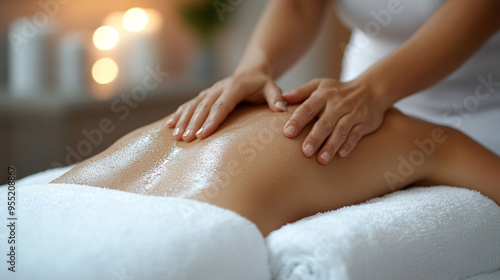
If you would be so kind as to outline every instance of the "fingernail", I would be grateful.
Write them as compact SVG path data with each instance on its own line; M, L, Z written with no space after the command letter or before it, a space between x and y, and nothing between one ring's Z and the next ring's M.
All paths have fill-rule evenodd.
M176 128L174 131L173 135L176 136L180 134L181 133L180 128Z
M171 119L168 119L167 124L172 124L173 122L173 118L169 118Z
M343 157L347 157L348 155L348 154L347 150L343 150L339 151L340 156Z
M323 152L320 157L326 162L328 162L328 161L330 158L330 156L328 152Z
M199 129L196 133L196 135L198 135L202 133L203 131L203 127Z
M188 131L187 129L183 135L183 137L189 137L191 133L191 129L188 129Z
M279 101L275 103L275 107L276 107L284 111L286 110L286 108L283 102Z
M312 145L308 144L305 148L306 149L304 149L307 155L310 156L314 153L314 149Z
M293 136L295 134L296 130L294 126L289 126L285 129L285 133L290 136Z

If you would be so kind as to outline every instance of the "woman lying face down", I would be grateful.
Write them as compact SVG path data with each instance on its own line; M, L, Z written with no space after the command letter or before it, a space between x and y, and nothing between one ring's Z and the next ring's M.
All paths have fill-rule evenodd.
M266 106L239 106L213 135L205 139L191 142L177 141L173 139L171 130L163 119L127 134L103 152L82 162L51 183L81 184L149 195L182 197L202 201L234 211L254 222L264 236L286 224L310 215L358 203L413 185L436 185L440 184L463 187L479 191L500 205L500 158L461 133L451 128L435 125L411 118L394 109L388 110L383 124L379 130L363 138L349 157L344 159L334 158L329 165L318 165L315 156L308 158L301 155L301 145L312 125L303 130L299 137L290 139L283 135L282 128L296 107L290 106L288 112L278 113L271 112Z

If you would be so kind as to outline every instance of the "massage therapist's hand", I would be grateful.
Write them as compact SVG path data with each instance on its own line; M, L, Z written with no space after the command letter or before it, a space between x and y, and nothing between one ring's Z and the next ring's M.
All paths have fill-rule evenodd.
M297 136L303 128L317 117L318 118L302 145L302 150L305 156L310 157L318 150L317 161L322 164L328 164L337 153L343 158L347 157L362 137L374 131L381 125L385 112L389 107L368 88L367 84L355 80L347 83L343 83L333 79L324 78L322 79L315 79L306 84L283 95L284 99L291 104L303 102L295 111L284 127L284 135L290 138Z
M243 101L247 101L253 103L262 103L267 102L271 110L277 112L286 110L282 96L282 92L271 77L262 71L255 70L236 73L216 83L211 87L203 91L195 98L183 104L172 114L167 122L168 126L175 129L173 135L176 140L192 141L196 138L205 138L212 134L228 115L235 108L237 104Z

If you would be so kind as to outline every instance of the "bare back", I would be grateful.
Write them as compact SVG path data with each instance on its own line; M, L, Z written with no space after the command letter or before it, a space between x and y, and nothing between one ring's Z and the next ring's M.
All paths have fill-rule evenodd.
M301 144L311 126L307 127L296 139L289 139L282 135L282 127L296 107L290 107L288 112L274 113L264 106L239 106L215 133L206 139L187 142L174 140L165 120L161 120L136 130L123 137L102 153L83 162L53 182L81 184L149 195L182 197L204 201L237 212L255 222L264 234L284 224L318 212L336 209L343 206L355 204L390 192L422 179L427 169L432 167L432 158L427 159L427 163L418 167L394 187L387 182L387 172L398 173L398 154L415 149L414 142L416 135L431 135L434 126L411 119L394 110L388 112L384 124L377 132L365 137L347 159L335 159L326 166L318 164L314 157L306 158L301 152ZM412 133L407 133L410 125Z

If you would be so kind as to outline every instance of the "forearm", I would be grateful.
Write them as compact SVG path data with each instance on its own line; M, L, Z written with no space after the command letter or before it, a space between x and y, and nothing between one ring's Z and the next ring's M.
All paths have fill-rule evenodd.
M258 68L268 73L274 78L278 78L290 67L298 60L313 42L320 28L325 9L328 5L328 1L324 0L271 0L256 27L244 55L237 68L236 72L241 72L250 69Z
M500 1L492 0L473 1L469 0L453 0L445 3L410 39L397 49L374 65L358 78L368 83L375 93L385 100L389 106L400 99L425 89L441 80L456 70L486 42L500 27L500 18L498 14L500 7Z

